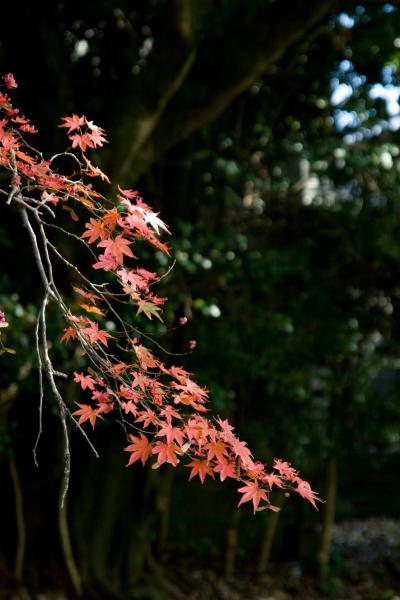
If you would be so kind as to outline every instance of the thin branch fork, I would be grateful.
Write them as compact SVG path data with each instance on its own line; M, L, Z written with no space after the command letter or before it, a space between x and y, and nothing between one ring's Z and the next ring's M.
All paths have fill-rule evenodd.
M39 228L45 259L44 263L36 234L29 219L26 207L18 203L18 207L24 225L30 238L34 256L45 291L43 300L35 331L36 352L38 360L39 372L39 426L38 433L33 450L34 462L38 467L37 454L37 448L43 429L42 422L43 400L43 371L44 371L58 405L64 438L64 471L61 495L61 506L63 506L68 491L70 476L70 466L71 462L69 436L66 419L69 415L73 421L88 442L96 457L100 456L84 431L70 413L57 386L55 378L59 376L66 377L66 375L54 369L50 356L47 337L46 314L46 308L50 299L55 301L65 317L67 313L67 309L54 283L52 265L48 250L48 243L42 222L36 211L35 216Z

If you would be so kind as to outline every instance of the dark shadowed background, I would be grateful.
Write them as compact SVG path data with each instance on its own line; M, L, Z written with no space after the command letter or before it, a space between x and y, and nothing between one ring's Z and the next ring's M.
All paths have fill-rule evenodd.
M0 22L0 72L13 72L19 84L14 101L39 129L37 144L48 155L65 147L65 132L57 128L61 115L84 114L107 130L109 144L92 158L122 187L135 188L170 226L176 265L160 286L160 294L170 297L164 320L169 325L185 314L190 324L176 331L158 324L151 328L168 351L185 352L191 338L198 347L183 363L211 393L214 414L229 418L260 460L270 463L275 456L291 461L326 501L318 512L299 498L272 498L282 511L253 514L247 506L237 511L236 483L189 483L186 468L125 469L123 431L116 425L99 425L92 437L102 456L96 461L85 442L72 431L72 476L67 508L59 509L62 462L61 428L52 399L46 403L38 469L33 464L32 449L37 433L38 386L33 337L40 288L29 245L11 211L0 205L0 307L9 317L8 344L18 352L0 357L0 598L66 598L178 600L323 598L393 599L400 594L399 372L400 364L400 153L398 145L400 124L400 4L373 0L361 2L326 0L157 0L35 3L24 0L2 6ZM54 312L49 326L59 369L72 372L83 358L57 342L64 324ZM66 254L84 269L88 266L76 247L60 240ZM168 270L163 254L142 256L160 272ZM74 581L65 551L66 534L79 572ZM76 385L69 381L63 391L70 405L80 398ZM59 273L67 296L74 281L60 266Z

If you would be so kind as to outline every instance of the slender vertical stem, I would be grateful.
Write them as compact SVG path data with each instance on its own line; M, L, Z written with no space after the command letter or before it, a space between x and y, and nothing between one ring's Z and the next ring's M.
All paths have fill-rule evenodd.
M280 515L280 511L266 511L266 516L265 527L257 563L257 570L259 577L266 572L270 557L273 543ZM274 501L274 505L278 508L281 508L285 499L284 493L280 492L278 498Z
M82 579L74 557L68 523L68 503L64 493L64 487L62 486L60 494L61 498L58 511L58 521L61 544L66 567L68 573L75 593L78 597L82 597Z
M237 550L238 530L238 526L240 515L239 509L235 506L232 512L226 533L226 544L225 555L224 568L225 574L228 578L233 575L235 570L235 565Z
M37 458L37 450L42 431L43 419L42 421L43 407L43 366L41 357L40 346L40 326L41 320L39 315L36 322L35 335L35 342L37 359L38 363L39 377L39 418L38 431L36 439L34 446L33 451L34 462L37 468L39 466Z
M18 582L22 581L23 566L26 546L26 531L23 504L23 497L21 484L16 464L15 459L12 455L9 460L9 468L14 490L15 502L15 512L17 532L17 544L14 570L15 576Z

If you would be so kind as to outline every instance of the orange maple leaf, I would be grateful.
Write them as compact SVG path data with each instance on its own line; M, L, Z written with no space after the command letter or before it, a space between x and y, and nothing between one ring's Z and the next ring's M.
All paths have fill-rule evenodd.
M72 339L76 338L77 333L75 329L72 327L67 327L64 331L64 335L62 336L60 341L62 342L66 342Z
M78 422L80 424L84 423L85 421L89 420L91 424L93 429L94 429L97 417L101 418L99 415L99 409L93 409L91 406L82 404L76 403L80 408L72 413L72 415L80 415Z
M87 312L89 313L93 313L98 314L102 316L105 316L105 312L103 310L96 306L85 304L87 303L81 303L80 306L82 308Z
M90 218L90 222L85 224L86 230L81 236L81 238L89 238L87 243L94 243L98 239L104 240L108 235L108 233L103 222L94 218Z
M202 483L204 483L205 478L207 474L214 478L213 472L210 466L206 460L199 459L195 458L192 462L186 465L188 467L192 467L192 470L190 474L189 479L190 480L197 475L199 476Z

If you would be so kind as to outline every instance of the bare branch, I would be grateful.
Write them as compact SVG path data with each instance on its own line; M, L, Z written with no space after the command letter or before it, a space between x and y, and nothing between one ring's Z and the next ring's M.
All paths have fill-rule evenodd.
M42 432L42 424L43 402L43 368L40 349L40 344L39 340L40 334L40 322L41 324L40 313L37 318L35 332L35 342L37 359L38 363L39 381L39 421L38 432L36 440L34 445L33 452L34 462L37 468L39 466L37 458L37 449Z

